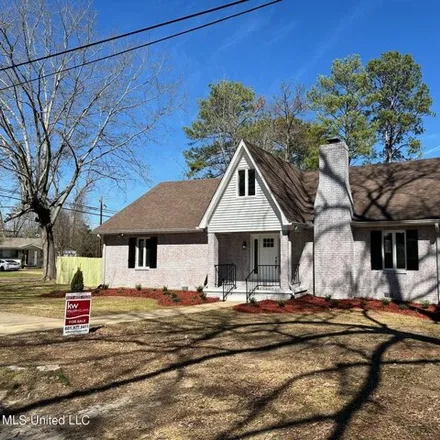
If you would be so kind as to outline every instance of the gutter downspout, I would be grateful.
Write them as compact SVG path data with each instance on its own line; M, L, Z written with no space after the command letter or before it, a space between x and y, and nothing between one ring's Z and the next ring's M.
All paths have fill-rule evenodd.
M440 303L440 283L439 285L440 277L440 256L439 252L440 246L440 227L438 221L436 224L435 222L436 240L436 265L437 285L437 301L439 305Z

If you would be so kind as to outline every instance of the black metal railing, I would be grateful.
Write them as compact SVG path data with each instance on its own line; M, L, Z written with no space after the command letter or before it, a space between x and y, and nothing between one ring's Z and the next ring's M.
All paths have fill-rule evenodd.
M299 267L301 266L298 264L296 264L292 266L292 284L300 284Z
M280 286L280 265L258 265L249 273L245 280L246 284L246 302L250 302L249 301L251 297L259 287L269 287Z
M216 278L215 282L215 286L222 287L223 301L225 301L227 297L236 286L236 268L235 264L220 264L215 266Z

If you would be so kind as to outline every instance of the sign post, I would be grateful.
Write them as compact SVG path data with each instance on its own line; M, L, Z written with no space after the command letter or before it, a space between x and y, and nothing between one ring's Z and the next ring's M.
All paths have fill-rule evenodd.
M77 293L66 293L65 300L65 313L63 333L64 336L68 335L85 334L89 333L91 306L91 292L79 292Z

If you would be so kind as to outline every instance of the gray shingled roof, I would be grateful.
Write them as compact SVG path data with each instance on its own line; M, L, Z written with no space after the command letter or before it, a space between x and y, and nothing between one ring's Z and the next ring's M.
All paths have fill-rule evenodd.
M354 204L354 220L369 221L440 219L440 158L436 158L388 164L367 165L358 167L350 167L350 183ZM157 186L99 227L94 232L103 234L110 233L158 231L190 231L195 230L207 208L221 179L205 179L190 181L164 182ZM319 171L303 171L275 156L247 142L245 143L287 219L292 222L305 223L312 222L314 217L313 206L319 179Z
M97 228L93 231L98 234L127 233L132 233L153 231L182 232L195 231L202 218L221 179L204 179L202 180L191 180L172 182L164 182L157 185L148 192Z
M12 238L4 237L6 238L0 238L0 249L16 249L25 248L29 246L34 246L42 249L42 242L41 238L20 238L16 237Z

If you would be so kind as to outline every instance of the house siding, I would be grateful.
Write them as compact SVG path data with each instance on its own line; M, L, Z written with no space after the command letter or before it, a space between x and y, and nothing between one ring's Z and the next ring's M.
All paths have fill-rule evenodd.
M353 284L353 289L356 296L378 298L389 296L396 299L417 301L426 300L434 304L438 302L437 286L436 237L434 226L418 227L419 271L410 270L400 273L394 271L372 270L370 260L370 230L353 230L354 238ZM387 231L393 228L386 228Z
M121 237L116 235L104 236L105 254L103 272L103 282L111 287L133 287L137 284L147 287L160 288L165 285L171 289L180 289L185 286L194 291L197 286L204 284L208 271L208 246L206 233L190 233L186 234L168 234L158 235L157 258L157 269L128 269L128 236Z
M235 232L281 230L281 221L278 210L260 177L256 172L256 195L248 197L238 197L237 194L238 179L236 170L234 170L225 190L214 212L208 222L208 226L209 232ZM252 168L250 159L245 152L238 165L237 169L248 169Z

